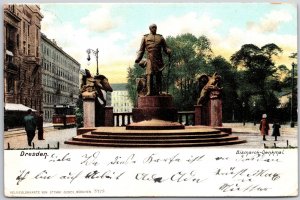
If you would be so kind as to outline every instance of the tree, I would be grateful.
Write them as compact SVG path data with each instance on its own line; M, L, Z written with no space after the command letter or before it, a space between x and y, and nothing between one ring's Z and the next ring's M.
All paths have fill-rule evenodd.
M216 72L221 75L222 79L221 82L222 92L222 96L223 120L226 121L231 121L238 116L240 112L236 112L240 110L239 105L239 101L237 91L237 73L235 68L227 61L222 56L218 56L214 58L213 58L209 61L208 66L204 71L208 74L212 74Z
M142 76L144 72L144 68L143 70L138 64L135 64L134 67L128 67L127 72L127 83L126 87L128 91L128 94L130 99L134 106L137 102L137 78L143 77Z
M173 37L168 37L166 41L168 45L172 50L171 65L171 69L164 70L164 77L166 77L167 82L166 87L168 91L172 94L174 98L175 106L183 110L191 110L196 102L195 95L195 78L197 74L201 74L207 66L207 61L211 59L212 51L210 45L210 41L205 36L195 37L194 35L187 33L189 34L184 34ZM166 62L167 62L166 56L165 58Z
M257 100L256 105L262 105L260 112L267 112L272 116L274 113L274 109L278 105L279 101L274 92L276 91L280 91L280 89L277 78L274 75L277 70L273 61L273 57L278 55L283 50L275 44L271 43L264 46L260 48L255 45L251 44L246 44L241 47L242 48L232 55L230 60L237 69L240 68L241 70L240 72L242 79L238 79L241 83L239 89L238 87L239 98L248 105L248 111L252 102L249 101L250 97Z
M80 92L79 97L76 102L75 114L76 116L76 124L77 128L83 127L84 123L83 125L84 121L83 123L83 101L81 93Z

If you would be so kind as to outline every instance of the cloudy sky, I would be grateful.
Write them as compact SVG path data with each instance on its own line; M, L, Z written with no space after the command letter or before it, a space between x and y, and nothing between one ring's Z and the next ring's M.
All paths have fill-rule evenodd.
M185 33L191 33L198 37L204 35L208 37L212 43L212 48L215 56L221 55L228 60L233 53L240 49L241 45L251 43L260 47L269 43L275 43L284 50L276 61L276 65L284 64L289 65L293 60L289 59L290 54L297 51L297 13L296 6L292 4L250 3L194 3L176 4L172 3L148 4L132 4L119 3L111 4L107 3L97 4L71 4L41 4L41 10L44 17L42 21L42 32L50 39L55 39L58 45L80 63L82 68L88 68L94 75L96 71L96 60L92 54L91 60L88 64L86 50L90 48L95 50L99 48L99 72L109 78L110 83L117 83L126 82L127 70L129 66L133 66L137 51L139 47L142 36L149 32L148 26L153 23L157 23L159 33L165 37L170 36L174 36Z

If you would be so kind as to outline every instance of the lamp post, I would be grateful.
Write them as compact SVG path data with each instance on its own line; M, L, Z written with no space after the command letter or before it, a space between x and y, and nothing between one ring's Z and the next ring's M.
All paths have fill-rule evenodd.
M292 66L292 79L291 94L291 109L290 113L291 111L290 116L290 126L293 127L294 127L293 116L293 105L294 89L294 70L295 64L293 61Z
M91 57L90 59L90 55L91 51L95 56L96 58L97 68L96 75L99 75L98 66L98 55L99 51L98 48L95 50L91 49L87 49L87 53L88 55L87 60L90 61Z
M245 102L242 102L243 114L243 126L245 126Z
M256 112L256 103L254 100L253 105L253 119L254 127L256 124L255 114Z

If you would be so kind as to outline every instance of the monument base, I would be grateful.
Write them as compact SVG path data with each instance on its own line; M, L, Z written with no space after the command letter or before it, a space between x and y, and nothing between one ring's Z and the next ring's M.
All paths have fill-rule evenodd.
M169 130L184 129L185 127L185 126L177 122L166 121L162 120L153 119L151 120L147 120L139 122L135 122L130 124L126 126L126 130Z
M132 110L133 116L133 122L141 122L146 120L148 121L153 119L160 120L175 122L177 121L177 111L178 110L173 107L173 99L171 95L163 95L159 96L151 96L139 97L138 100L138 106Z

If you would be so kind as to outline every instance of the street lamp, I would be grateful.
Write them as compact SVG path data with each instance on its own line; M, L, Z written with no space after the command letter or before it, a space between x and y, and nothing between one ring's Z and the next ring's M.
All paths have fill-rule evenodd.
M291 127L294 127L293 116L293 98L294 94L293 96L294 92L294 70L295 64L293 61L292 66L292 79L291 94L291 106L290 121L291 121L290 124Z
M242 102L243 112L243 126L245 126L245 102Z
M88 54L87 60L90 61L91 57L90 59L90 55L91 51L95 56L96 58L97 68L96 75L99 75L98 66L98 54L99 52L98 47L96 50L90 49L87 50L87 54Z
M256 112L256 103L254 100L253 105L253 117L254 121L253 119L254 123L254 127L256 124L255 114Z

